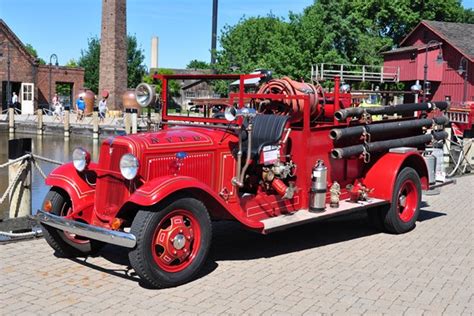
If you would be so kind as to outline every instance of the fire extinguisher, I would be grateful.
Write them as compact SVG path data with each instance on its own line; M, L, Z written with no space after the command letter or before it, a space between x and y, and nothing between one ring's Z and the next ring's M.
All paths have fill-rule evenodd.
M324 164L323 160L318 160L316 164L312 169L311 189L310 198L310 212L323 212L325 209L326 203L327 181L327 168Z

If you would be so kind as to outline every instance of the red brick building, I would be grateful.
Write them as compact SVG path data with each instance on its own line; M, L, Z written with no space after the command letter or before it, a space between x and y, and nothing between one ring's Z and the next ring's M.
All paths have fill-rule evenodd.
M399 80L410 86L418 80L423 85L425 62L427 66L427 79L431 84L431 90L427 100L439 101L449 99L455 104L461 103L465 95L467 101L474 101L474 25L470 24L428 21L422 21L410 32L400 44L401 47L384 53L384 67L389 66L400 67L400 73ZM465 72L459 73L460 64ZM467 72L466 87L464 77Z
M6 109L12 97L7 95L8 71L10 74L10 79L11 93L16 92L19 98L20 108L23 114L32 114L39 105L47 105L49 101L50 86L53 97L58 83L70 87L70 95L62 96L66 102L71 102L77 94L79 89L82 89L84 84L84 69L61 66L58 67L46 65L40 65L37 59L28 52L23 44L1 18L0 21L0 107L2 110Z

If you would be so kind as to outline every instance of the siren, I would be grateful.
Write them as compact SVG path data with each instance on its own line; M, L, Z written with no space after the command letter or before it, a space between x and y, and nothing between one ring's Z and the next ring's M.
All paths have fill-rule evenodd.
M236 109L236 108L232 106L225 108L225 119L230 122L235 120L238 117L253 117L257 114L256 113L255 109L245 107L240 109Z
M136 100L138 104L142 107L146 107L156 102L156 97L155 86L147 84L148 83L141 83L136 87L135 92Z

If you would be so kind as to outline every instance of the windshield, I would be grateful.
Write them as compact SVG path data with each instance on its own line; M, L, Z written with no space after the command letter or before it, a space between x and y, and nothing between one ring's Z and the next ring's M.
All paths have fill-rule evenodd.
M243 97L244 93L254 93L258 87L259 75L167 75L159 77L163 84L164 90L161 96L163 120L211 123L227 123L224 116L225 109L230 106L239 107L246 106L250 106L250 100Z

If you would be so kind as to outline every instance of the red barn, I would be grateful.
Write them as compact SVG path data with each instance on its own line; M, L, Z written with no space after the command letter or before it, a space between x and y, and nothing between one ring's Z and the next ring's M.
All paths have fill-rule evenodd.
M423 86L425 67L427 71L427 81L431 83L430 94L427 95L427 100L439 101L446 100L451 100L453 104L461 104L465 96L466 101L474 101L474 24L470 24L430 21L421 21L402 41L399 48L384 52L384 66L391 66L400 67L399 81L407 83L409 88L418 79ZM405 101L413 101L414 95L409 97ZM467 79L465 84L465 74L467 74Z

